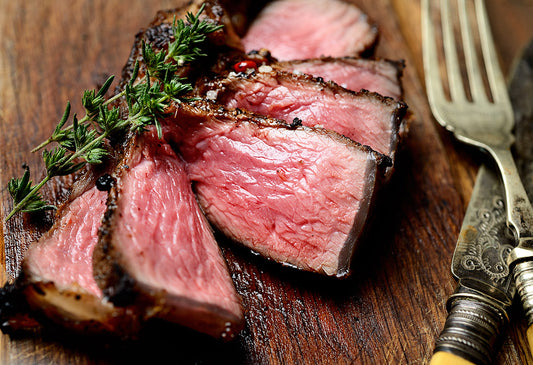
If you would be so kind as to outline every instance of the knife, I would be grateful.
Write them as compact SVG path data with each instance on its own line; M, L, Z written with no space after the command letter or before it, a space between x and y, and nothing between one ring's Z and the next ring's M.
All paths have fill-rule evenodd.
M501 181L493 166L483 165L479 170L471 197L461 229L452 261L451 270L458 283L456 290L449 298L447 304L448 315L443 329L436 343L430 365L445 364L490 364L498 347L502 332L509 321L509 313L517 287L521 297L527 297L531 309L526 311L529 326L533 324L533 291L528 291L528 285L533 285L533 266L527 267L514 266L515 278L509 265L510 257L514 247L514 236L506 226L505 193ZM517 140L515 144L518 166L522 168L522 177L531 200L533 173L533 147L531 143L533 132L533 41L524 51L514 69L509 91L515 114ZM533 326L528 331L528 340L533 334Z
M533 165L527 162L533 158L533 148L531 144L533 133L533 43L532 40L524 51L522 56L515 66L515 77L511 80L509 96L515 110L515 114L516 126L515 131L517 147L517 160L522 173L522 179L530 201L531 201L533 193L532 187L533 183ZM509 257L509 261L513 267L512 269L518 293L526 318L528 326L527 337L530 349L533 349L533 261L531 259L520 261L520 252L517 252L518 248L516 248Z

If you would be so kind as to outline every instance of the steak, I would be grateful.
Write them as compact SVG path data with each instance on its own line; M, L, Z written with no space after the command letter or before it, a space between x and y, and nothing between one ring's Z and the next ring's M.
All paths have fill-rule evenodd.
M278 62L278 63L271 64L277 69L290 72L309 74L315 77L319 77L327 81L333 81L343 87L353 91L367 90L381 94L398 100L402 99L402 95L401 78L404 66L404 62L381 59L377 60L349 57L343 57L341 58L321 58L305 60Z
M314 58L325 56L338 57L359 55L372 49L377 40L377 27L370 23L367 16L357 7L341 0L279 0L268 3L252 23L242 40L246 52L267 48L277 60L288 60Z
M131 338L135 337L139 329L138 316L132 308L117 308L105 300L93 277L92 270L92 253L98 239L97 232L106 207L107 191L102 191L97 189L95 171L90 171L75 184L68 201L58 210L54 226L27 250L22 267L22 271L13 287L4 291L3 301L12 301L14 296L23 296L16 307L27 307L34 311L33 316L41 321L45 318L69 329L85 333L93 333L114 335ZM2 318L8 324L15 328L20 325L14 320L16 314L3 311Z
M225 262L208 223L200 210L185 172L185 165L164 139L160 140L153 129L130 139L125 148L124 156L114 172L115 184L111 190L99 240L94 252L94 273L97 283L106 297L116 306L132 306L143 309L146 317L165 319L221 339L231 339L243 326L243 317L240 303Z
M28 322L49 320L78 332L135 337L150 319L161 319L228 341L243 328L243 313L238 295L209 223L233 240L270 259L292 267L339 277L349 274L351 258L364 233L378 188L390 176L405 114L400 81L403 64L384 60L362 60L354 57L371 51L377 40L377 29L357 7L340 0L277 0L266 5L249 28L242 42L237 34L244 31L249 21L231 17L217 0L208 0L202 18L225 27L209 35L205 51L210 55L193 64L179 65L179 75L196 83L195 93L211 101L187 100L174 104L163 121L162 139L152 127L140 135L130 135L116 152L120 161L113 167L109 192L95 181L103 173L91 170L75 185L69 201L57 212L54 227L29 249L16 282L0 290L2 301L0 317L9 324L25 308L33 312ZM143 61L141 46L144 41L161 51L174 36L171 22L189 12L196 13L204 1L194 0L181 8L159 12L148 28L138 33L118 90L122 90L131 77L134 63ZM266 60L262 66L228 73L228 64L236 58L246 58L245 50ZM252 14L256 9L248 5L231 7L238 14ZM124 107L125 97L115 100L113 105Z
M264 72L260 67L258 72L231 74L228 77L205 82L197 87L199 94L231 108L240 108L284 120L289 124L297 120L308 126L320 126L338 132L387 156L393 161L406 108L405 104L368 91L352 92L333 83L326 83L309 75L298 75L268 68Z
M176 103L173 117L164 122L176 128L173 139L187 164L187 173L192 181L199 201L209 220L226 235L264 256L287 265L335 276L343 276L348 273L352 254L363 231L378 182L382 176L383 156L332 131L301 126L288 126L281 121L234 110L229 110L206 103L197 102L192 104Z

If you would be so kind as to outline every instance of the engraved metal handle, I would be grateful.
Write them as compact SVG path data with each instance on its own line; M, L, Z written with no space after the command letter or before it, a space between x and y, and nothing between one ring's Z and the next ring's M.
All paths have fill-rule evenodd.
M466 290L459 285L457 292L448 299L448 316L443 329L436 343L434 358L442 352L452 354L474 364L491 364L502 330L509 320L503 306L474 292ZM432 360L432 365L438 362Z
M533 257L533 246L531 240L533 237L533 209L519 174L512 154L508 145L500 148L486 146L486 148L493 157L498 166L504 187L506 197L507 217L508 224L513 228L518 240L518 247L529 252L529 256L525 253L519 258Z
M528 325L527 336L530 349L533 349L533 261L523 261L516 264L513 269L513 276L515 280L517 291L520 298Z

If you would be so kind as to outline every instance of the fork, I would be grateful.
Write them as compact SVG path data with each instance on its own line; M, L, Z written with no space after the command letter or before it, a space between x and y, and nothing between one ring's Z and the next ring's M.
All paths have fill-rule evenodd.
M435 23L431 20L430 0L422 0L422 34L424 70L428 100L433 114L438 123L448 130L460 141L480 148L488 153L496 163L505 189L507 224L512 231L516 240L516 245L509 255L508 264L512 272L528 323L527 337L531 350L533 343L533 210L519 176L510 148L514 142L512 131L514 124L514 117L505 82L500 69L483 0L472 0L473 4L465 0L457 0L457 8L467 78L463 81L454 30L454 21L449 0L440 0L442 40L449 92L449 96L446 93L441 75ZM462 345L452 340L440 338L438 343L447 343L447 346L437 346L431 364L450 363L471 363L454 355L454 348ZM478 56L475 39L476 23L482 56ZM474 337L483 335L469 328L458 329ZM469 3L475 10L475 25L468 9ZM483 59L484 69L478 60ZM483 71L488 82L484 82ZM470 91L469 98L465 89Z

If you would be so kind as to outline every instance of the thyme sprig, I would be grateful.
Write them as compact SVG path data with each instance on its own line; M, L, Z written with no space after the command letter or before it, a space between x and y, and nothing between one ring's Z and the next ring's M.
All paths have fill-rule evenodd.
M107 99L105 97L115 77L109 77L99 90L85 90L81 99L85 114L80 120L75 113L72 117L72 124L66 125L70 118L71 106L68 101L62 117L49 138L31 151L35 152L43 149L42 156L46 171L45 177L34 186L31 180L29 168L24 165L25 171L22 177L9 180L8 189L14 201L13 209L6 218L6 221L19 212L32 212L57 208L43 200L40 190L52 177L72 174L88 164L100 164L110 155L106 147L106 142L129 131L139 133L145 131L147 126L154 124L160 138L162 133L159 119L165 116L165 110L169 107L171 102L182 102L193 87L186 79L176 75L178 68L205 55L204 46L207 34L217 31L221 26L199 18L206 5L202 5L196 15L188 13L185 20L175 18L172 26L174 38L165 49L156 50L149 44L143 42L142 49L144 76L138 80L140 66L136 61L131 79L122 91ZM110 104L122 97L126 99L127 117L122 118L119 108ZM43 148L53 143L57 145L50 151Z

